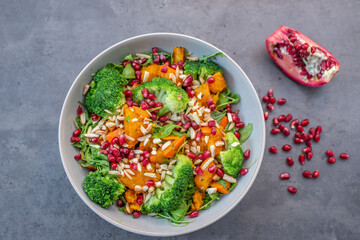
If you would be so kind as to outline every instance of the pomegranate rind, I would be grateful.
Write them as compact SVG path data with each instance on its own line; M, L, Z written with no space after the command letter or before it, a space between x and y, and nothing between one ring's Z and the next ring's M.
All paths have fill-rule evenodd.
M277 30L266 39L266 47L269 55L274 61L281 69L286 75L295 81L303 85L311 87L318 87L327 84L336 74L340 68L340 64L332 54L320 45L305 35L298 31L294 29L290 28L286 26L280 26ZM278 57L275 51L273 51L274 47L278 44L280 40L284 39L288 39L287 35L290 30L296 35L298 39L301 39L303 43L309 43L309 50L313 46L320 50L329 58L335 63L333 70L327 74L323 74L319 79L316 75L309 79L306 78L306 76L300 74L301 70L299 67L294 65L292 57L288 54L282 54L282 58Z

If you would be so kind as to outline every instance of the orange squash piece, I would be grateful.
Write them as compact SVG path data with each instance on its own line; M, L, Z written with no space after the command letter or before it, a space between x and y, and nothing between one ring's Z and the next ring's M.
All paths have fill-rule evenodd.
M149 118L149 116L150 116L148 112L138 107L131 107L131 108L126 105L124 107L124 114L125 118L124 123L124 131L126 135L131 137L135 139L132 141L127 139L127 144L130 146L127 148L133 148L138 142L137 138L142 137L143 134L140 129L141 124L146 129L148 125L149 124L143 124L145 118ZM138 120L134 122L131 121L136 118Z
M213 181L210 186L216 188L218 192L225 194L227 194L231 191L229 190L231 185L229 182L222 180L225 182L226 186L225 189L222 184L218 183L218 181Z
M171 158L175 156L177 151L185 141L186 140L186 136L181 136L183 137L178 137L178 139L174 140L164 151L164 157Z
M215 94L210 95L213 97L211 97L213 101L214 104L216 104L218 100L219 96L219 93Z
M211 84L209 84L210 91L213 93L219 93L228 88L227 87L225 80L220 72L218 72L212 76L215 80L215 82Z
M129 213L125 207L125 212L129 214L130 214L134 211L139 211L141 207L136 201L138 197L139 193L138 195L134 190L130 189L128 189L125 193L125 198L129 205L130 212Z
M211 133L211 128L206 126L201 128L201 133L204 135L210 135Z
M147 66L142 68L141 73L142 73L141 78L144 83L145 70L149 74L146 81L150 81L155 77L159 77L166 78L172 81L172 78L170 78L170 74L173 74L175 77L175 74L176 70L165 65L163 65L151 64ZM179 76L176 80L176 85L182 85L182 80ZM160 70L165 66L167 67L167 71L164 73Z
M118 128L116 129L113 131L112 131L105 136L106 140L109 142L111 142L113 138L118 137L119 137L120 133L121 133L122 129Z
M150 162L152 163L156 163L160 164L170 161L164 156L164 152L160 149L158 149L156 155L151 155L150 158Z
M224 130L228 123L228 119L227 116L224 116L221 120L219 124L220 128L223 130Z
M185 48L181 47L177 47L177 46L173 48L173 53L172 55L174 64L176 64L180 61L184 61L185 59Z
M163 138L162 139L162 140L167 141L175 140L179 138L179 137L174 135L171 135L167 136Z
M193 200L192 207L191 205L192 210L198 210L202 207L203 203L203 199L205 198L205 192L201 192L197 190L194 193L193 198L192 196Z
M200 176L201 175L196 175L194 180L195 184L195 186L199 188L200 190L205 191L210 185L212 181L213 176L214 176L216 171L215 171L212 173L211 173L208 171L209 167L213 166L214 164L214 162L211 162L205 170L203 170L203 174ZM209 158L203 162L200 167L204 166L204 164L211 158Z
M210 88L209 90L209 86L205 81L205 83L201 85L196 89L194 90L196 94L195 95L196 99L200 106L207 106L207 102L210 97L211 99Z

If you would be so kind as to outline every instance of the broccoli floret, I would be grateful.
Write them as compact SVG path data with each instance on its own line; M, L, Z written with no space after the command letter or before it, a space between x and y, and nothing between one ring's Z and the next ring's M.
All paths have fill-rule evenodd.
M200 64L200 62L196 61L187 61L189 60L185 61L184 70L184 74L191 74L193 78L194 79L198 79L198 75Z
M238 174L242 167L243 159L243 151L241 147L240 143L236 136L231 132L228 132L225 137L226 142L227 146L226 150L221 151L220 154L220 160L223 166L225 173L226 173L234 177L236 177Z
M194 188L194 184L192 162L187 156L183 155L176 155L177 163L172 170L172 176L168 175L166 176L161 188L157 188L154 195L143 205L144 210L150 213L169 212L178 209L183 203L186 199L189 194L185 194L190 191L188 190Z
M204 79L206 80L209 77L213 75L218 72L221 72L219 73L223 74L223 71L219 65L211 61L205 61L207 62L202 62L200 65L198 74Z
M127 84L128 80L124 78L116 68L109 66L102 69L95 74L93 81L90 85L91 86L90 91L86 94L85 99L85 104L87 108L90 113L94 113L100 116L105 116L107 113L103 110L115 111L117 107L120 107L126 102L124 94L123 95L124 90L123 86Z
M191 61L187 61L184 63L186 63L184 67L184 74L190 74L192 75L194 79L198 79L200 75L204 80L205 78L205 81L208 77L213 75L218 72L222 73L223 75L223 71L219 65L211 61L197 62Z
M170 80L165 78L156 77L150 82L146 82L140 86L136 87L132 90L133 92L133 101L140 103L144 98L141 92L142 89L147 88L150 92L155 94L156 98L156 101L163 103L163 107L159 111L158 115L160 116L165 114L169 112L177 113L182 112L186 109L189 99L188 95L182 88L178 87Z
M104 208L106 208L116 200L117 200L120 195L124 193L126 187L121 183L117 181L107 173L97 171L95 172L90 172L88 176L85 179L83 185L85 191L90 199L94 202L100 205Z

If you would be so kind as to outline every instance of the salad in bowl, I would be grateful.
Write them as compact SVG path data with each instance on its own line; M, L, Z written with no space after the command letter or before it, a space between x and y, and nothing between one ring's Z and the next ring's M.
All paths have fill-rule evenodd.
M117 62L109 63L103 68L95 70L92 77L83 89L84 98L80 99L70 141L79 152L74 157L82 167L88 169L88 174L83 181L83 189L90 200L104 208L114 205L125 214L132 214L135 219L143 215L167 219L171 224L186 225L203 211L211 207L214 201L221 201L221 196L228 194L235 188L239 178L247 173L249 168L243 167L243 162L250 157L250 149L243 150L242 145L251 135L253 128L251 123L245 124L239 117L239 111L232 106L240 101L240 97L230 90L223 75L223 68L212 60L224 56L221 52L206 56L194 56L183 47L175 46L172 53L161 51L155 47L150 52L132 53Z

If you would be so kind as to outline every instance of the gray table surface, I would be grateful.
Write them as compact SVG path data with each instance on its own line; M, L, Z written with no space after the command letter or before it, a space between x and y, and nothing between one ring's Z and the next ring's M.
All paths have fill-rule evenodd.
M231 56L247 73L260 96L264 95L269 88L274 88L275 96L288 98L288 103L276 114L292 112L298 118L308 117L313 125L321 124L324 129L321 142L314 146L315 158L304 167L297 164L290 170L284 163L286 154L271 155L266 149L273 144L280 146L286 142L285 138L268 136L263 164L254 185L240 204L224 218L202 230L173 239L360 239L360 212L359 117L359 71L360 1L286 1L197 1L80 1L15 1L1 0L0 5L0 110L1 114L0 135L0 239L149 239L117 228L99 217L87 207L77 195L67 178L62 166L58 148L57 131L60 112L65 95L76 76L88 62L100 52L114 43L139 34L154 32L175 32L195 36L218 46ZM333 52L341 64L341 71L329 84L321 88L311 89L298 84L287 78L275 65L266 53L264 39L282 24L293 27L305 33ZM351 159L345 161L339 160L333 165L327 164L323 152L328 148L351 154ZM305 180L300 174L304 168L311 170L320 169L320 177L316 180ZM282 171L288 171L293 175L289 182L280 181L278 177ZM299 187L297 195L290 195L286 189L289 183ZM294 153L301 152L298 146Z

